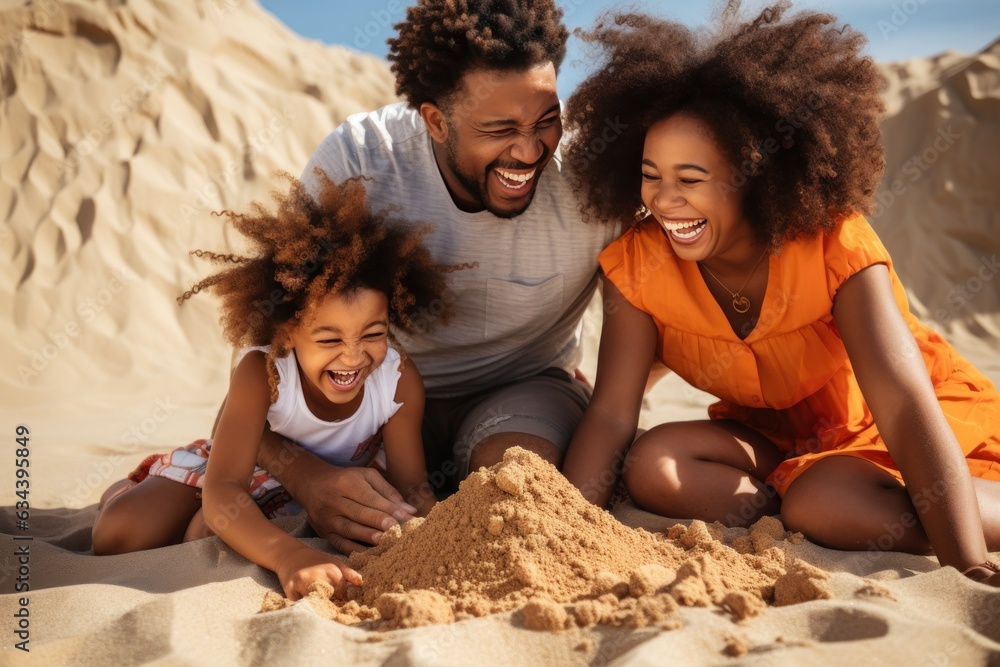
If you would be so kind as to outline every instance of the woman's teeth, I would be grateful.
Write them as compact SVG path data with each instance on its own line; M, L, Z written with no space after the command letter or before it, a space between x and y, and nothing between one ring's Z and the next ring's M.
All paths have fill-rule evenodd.
M331 377L336 384L343 385L349 385L353 382L360 372L360 369L352 372L345 372L327 371L330 373Z
M664 220L663 225L670 233L682 239L691 239L698 235L703 229L707 219L695 219L697 220L673 221Z
M502 184L508 188L513 189L521 189L534 177L536 170L530 172L525 174L517 174L500 169L494 170Z

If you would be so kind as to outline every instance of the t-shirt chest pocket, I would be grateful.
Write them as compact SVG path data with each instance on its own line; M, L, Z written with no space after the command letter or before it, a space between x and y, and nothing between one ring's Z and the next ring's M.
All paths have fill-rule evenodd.
M535 285L531 285L491 278L487 278L487 310L485 326L485 335L487 339L510 338L530 339L547 329L563 312L564 277L560 274Z

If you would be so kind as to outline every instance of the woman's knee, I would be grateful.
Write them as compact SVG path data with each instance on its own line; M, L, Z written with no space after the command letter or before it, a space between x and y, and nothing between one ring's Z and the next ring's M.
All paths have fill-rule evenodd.
M680 492L680 480L677 474L677 448L671 446L675 429L671 429L669 425L661 425L646 432L634 442L627 456L623 473L624 482L630 496L641 505L647 504L655 497L659 502Z

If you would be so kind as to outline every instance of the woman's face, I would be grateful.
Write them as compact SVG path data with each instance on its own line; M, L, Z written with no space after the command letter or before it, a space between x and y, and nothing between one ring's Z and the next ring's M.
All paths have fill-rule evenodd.
M729 251L736 247L738 257L744 243L754 244L753 230L743 215L743 187L737 187L738 174L716 142L707 124L691 115L682 112L653 123L646 133L642 164L641 198L644 204L664 231L676 255L683 260L698 261L733 255Z

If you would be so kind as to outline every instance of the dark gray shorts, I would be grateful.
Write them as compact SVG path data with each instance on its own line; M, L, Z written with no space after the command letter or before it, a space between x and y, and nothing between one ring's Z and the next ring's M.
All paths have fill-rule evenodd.
M538 375L469 396L444 399L426 399L423 433L429 480L436 489L451 490L468 475L472 449L486 437L499 433L525 433L546 439L565 452L590 399L591 389L561 369L551 368ZM439 484L445 478L450 484Z

